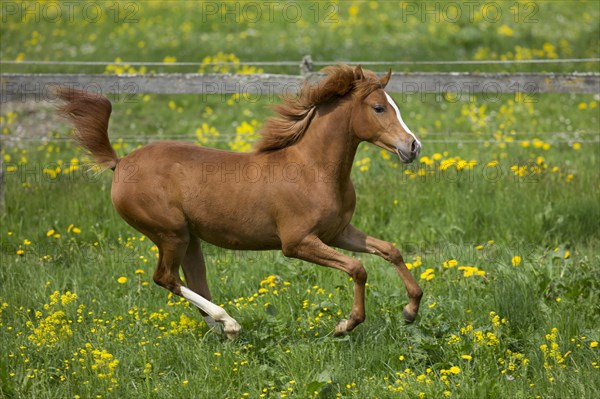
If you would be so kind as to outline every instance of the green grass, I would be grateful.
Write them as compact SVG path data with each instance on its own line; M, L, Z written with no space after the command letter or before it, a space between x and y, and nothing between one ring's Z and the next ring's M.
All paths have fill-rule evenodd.
M52 111L49 104L12 104L2 108L2 135L27 139L4 142L4 206L0 218L0 398L101 398L147 397L170 398L443 398L595 398L600 396L600 333L600 277L598 95L536 94L532 99L506 94L492 102L481 96L461 98L395 94L406 122L425 144L421 159L410 166L383 157L378 148L364 143L359 149L353 174L358 200L353 223L364 231L397 244L425 292L420 315L414 324L406 325L400 312L408 300L395 270L379 258L358 254L369 274L366 322L345 338L333 338L334 325L351 310L352 284L345 274L284 257L279 252L235 252L204 246L213 296L244 328L239 340L231 342L206 328L198 311L151 282L156 256L151 244L119 218L110 202L111 172L97 176L80 166L66 174L67 164L85 157L66 139L70 128L44 114ZM403 15L396 3L384 2L373 11L367 3L340 2L337 26L292 24L281 19L268 24L194 23L189 34L177 33L185 21L200 21L190 2L171 8L154 3L140 10L140 23L127 27L107 21L101 24L32 23L14 19L1 26L1 59L12 59L24 51L25 59L96 60L100 59L159 60L172 55L180 61L199 61L220 51L237 55L242 61L296 59L309 52L319 59L395 59L396 52L410 59L471 59L485 46L501 55L519 46L540 50L545 42L555 46L559 57L598 57L598 10L592 2L539 2L538 24L512 23L510 9L499 23L449 24L427 19L396 23ZM130 103L116 98L111 124L111 139L122 155L150 139L176 137L199 142L196 131L204 123L220 132L206 145L228 149L235 138L250 143L263 120L270 114L268 99L231 101L230 96L135 96ZM112 42L95 41L91 53L81 52L82 39L94 33L99 37L114 35ZM252 45L267 34L283 35L273 46ZM3 72L51 71L29 66L3 66ZM367 16L387 14L390 22L372 24ZM35 29L42 37L36 46L25 44ZM501 36L497 30L503 23L511 27L514 36ZM247 134L238 129L243 122L258 124ZM361 18L351 19L349 10L358 4ZM250 29L255 39L238 39L237 35ZM51 35L67 26L74 36ZM575 68L563 65L543 69L571 71ZM214 40L235 33L234 41ZM596 63L581 69L598 70ZM304 40L288 39L294 33Z

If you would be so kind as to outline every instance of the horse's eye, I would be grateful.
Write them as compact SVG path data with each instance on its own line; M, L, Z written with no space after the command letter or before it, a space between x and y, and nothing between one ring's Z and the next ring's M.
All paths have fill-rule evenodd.
M380 114L384 112L385 112L385 108L383 106L379 105L375 105L373 108L376 113Z

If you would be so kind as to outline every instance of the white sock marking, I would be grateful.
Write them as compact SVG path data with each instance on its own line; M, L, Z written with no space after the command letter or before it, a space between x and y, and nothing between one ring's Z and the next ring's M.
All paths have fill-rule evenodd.
M394 110L399 121L399 122L405 131L407 133L412 136L419 146L421 146L421 143L405 124L401 116L400 111L398 107L394 101L388 93L384 92L385 95L388 101Z
M220 322L224 322L230 320L234 321L234 319L230 317L224 309L217 305L213 303L186 287L182 286L180 289L183 296L193 304L208 314L212 318L216 321Z
M231 340L236 338L241 328L237 322L222 308L203 297L186 287L182 286L180 288L182 296L209 315L209 317L218 322L222 322L224 327L224 331ZM210 327L210 321L207 316L205 319Z

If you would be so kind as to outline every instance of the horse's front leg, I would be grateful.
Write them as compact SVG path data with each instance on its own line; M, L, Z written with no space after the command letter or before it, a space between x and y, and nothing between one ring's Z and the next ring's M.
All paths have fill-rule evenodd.
M341 320L337 325L335 329L334 335L339 336L351 331L365 319L365 285L367 278L367 274L360 261L351 257L345 255L326 245L317 236L308 236L303 239L284 241L282 249L285 256L292 257L344 271L351 276L354 282L354 299L352 309L349 318Z
M394 265L402 280L406 288L409 299L409 303L405 307L403 311L404 318L408 322L413 322L416 318L423 293L417 282L408 269L398 249L391 243L372 237L357 229L353 225L348 225L344 231L336 238L332 244L337 247L351 251L369 253L377 255L385 259Z

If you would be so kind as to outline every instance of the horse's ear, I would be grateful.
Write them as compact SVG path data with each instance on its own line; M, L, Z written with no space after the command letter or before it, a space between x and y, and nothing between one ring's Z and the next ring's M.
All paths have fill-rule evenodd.
M380 81L382 88L385 88L387 85L391 77L392 73L392 69L390 68L387 74L380 79Z
M361 65L357 65L354 69L354 76L355 80L360 80L364 79L364 73Z

